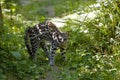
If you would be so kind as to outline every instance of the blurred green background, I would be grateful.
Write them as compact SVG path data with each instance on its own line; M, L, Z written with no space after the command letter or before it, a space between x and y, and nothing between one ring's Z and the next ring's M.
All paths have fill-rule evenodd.
M120 80L120 1L118 0L1 0L0 3L0 59L0 80L40 80L49 79L48 75L51 76L57 76L52 79L53 80ZM59 55L59 53L57 54L55 59L56 65L54 65L58 68L58 72L57 74L53 72L53 73L49 74L49 72L53 70L55 68L48 65L49 62L44 53L40 48L37 52L37 56L38 60L37 62L32 62L29 58L24 42L24 37L23 39L25 29L29 26L33 27L32 26L47 19L51 19L56 18L62 19L67 16L73 14L78 14L73 16L78 16L77 19L73 19L72 16L69 16L70 19L68 19L63 23L67 24L62 27L59 29L70 34L68 39L66 57L67 59L64 63ZM95 13L92 16L91 13ZM83 19L82 21L80 20Z

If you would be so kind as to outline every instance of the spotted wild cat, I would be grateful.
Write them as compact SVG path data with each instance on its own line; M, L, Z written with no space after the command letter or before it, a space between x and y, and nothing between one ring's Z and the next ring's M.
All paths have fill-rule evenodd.
M50 62L49 64L52 65L54 65L54 56L57 49L60 49L61 53L61 54L63 57L64 59L65 57L65 49L64 44L66 43L68 36L68 34L64 32L61 32L53 23L49 21L45 21L45 22L40 23L36 25L33 27L29 27L25 30L25 34L24 38L26 47L30 56L30 58L31 56L33 60L36 60L36 52L39 47L43 49L43 50L46 54ZM49 41L50 45L50 50L47 44Z

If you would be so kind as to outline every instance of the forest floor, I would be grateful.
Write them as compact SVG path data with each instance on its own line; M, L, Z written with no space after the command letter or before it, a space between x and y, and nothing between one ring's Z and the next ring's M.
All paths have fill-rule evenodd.
M60 79L60 71L58 67L56 66L52 66L52 70L47 72L46 73L46 78L44 79L41 80L58 80L59 77Z
M87 19L89 20L94 19L99 12L100 11L95 11L89 12L85 13L87 12L79 14L79 11L77 11L73 13L60 17L58 15L56 18L56 15L55 8L54 8L56 4L52 4L54 5L45 5L40 7L43 7L45 12L47 12L47 15L52 18L49 19L58 27L64 27L65 26L67 21L69 20L80 21L81 22ZM25 5L29 5L31 2L32 1L26 0L27 1L21 0L21 4ZM90 8L93 7L97 7L95 8L100 7L100 4L91 4L93 5L89 5L85 8L90 7ZM43 2L44 5L45 3L43 0L39 0L39 3ZM46 2L49 3L49 2L50 1Z

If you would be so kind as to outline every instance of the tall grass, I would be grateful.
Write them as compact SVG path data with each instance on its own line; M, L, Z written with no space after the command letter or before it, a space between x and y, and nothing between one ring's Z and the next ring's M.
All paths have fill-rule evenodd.
M77 24L70 21L68 23L67 28L68 32L70 32L68 48L67 55L68 62L67 66L63 70L63 79L68 80L76 80L74 79L81 80L119 80L120 78L120 61L119 63L120 57L120 41L119 43L120 37L120 29L119 31L120 23L120 12L119 14L120 8L120 1L118 0L104 0L97 3L101 4L100 5L100 7L92 7L92 8L88 6L88 7L86 10L88 9L90 11L97 10L96 14L97 13L98 13L96 18L91 20L87 20L87 19L83 22L81 22ZM88 30L87 31L87 32L84 31Z

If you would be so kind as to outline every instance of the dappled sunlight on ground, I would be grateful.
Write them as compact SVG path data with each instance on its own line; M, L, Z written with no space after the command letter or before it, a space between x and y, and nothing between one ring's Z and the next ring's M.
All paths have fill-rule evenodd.
M98 15L100 11L98 10L90 12L87 13L79 14L79 12L78 12L71 14L68 15L61 18L57 18L59 17L51 19L52 22L58 27L63 27L67 24L66 23L67 20L78 21L82 22L86 20L91 20L95 18L96 16L97 18L97 13ZM89 6L91 7L95 6L96 7L100 7L100 4L94 4Z

